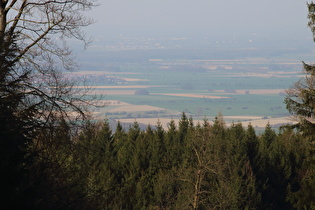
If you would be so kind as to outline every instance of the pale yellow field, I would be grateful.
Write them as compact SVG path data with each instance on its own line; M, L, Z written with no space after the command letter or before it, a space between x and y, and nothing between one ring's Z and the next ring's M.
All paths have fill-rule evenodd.
M275 118L265 119L260 118L262 117L256 116L226 116L228 117L224 117L224 120L228 121L234 118L234 119L247 120L246 117L249 117L248 121L243 121L241 122L244 127L246 127L250 124L255 128L265 128L268 123L272 126L275 125L285 124L290 123L295 123L295 121L293 121L288 117ZM170 118L137 118L133 119L119 119L120 122L125 123L132 123L136 121L136 122L153 126L157 125L158 120L160 122L164 129L167 129L169 123L172 119ZM203 123L203 120L194 120L194 122L195 126L198 122L201 124ZM178 123L179 119L173 119L174 121L178 127ZM231 125L231 123L227 123L227 127ZM214 119L209 118L209 122L210 122ZM238 121L234 121L234 123L238 123Z
M279 74L272 72L274 73L241 73L233 74L229 74L229 77L255 77L270 78L275 77L280 78L284 78L301 77L298 75L287 75ZM224 77L227 75L223 75L220 77Z
M165 110L165 109L157 107L146 105L126 105L128 106L123 106L112 109L109 111L107 111L112 113L115 112L140 112L144 111L142 112L149 111L160 111Z
M135 119L120 119L118 120L122 123L130 123L137 122L143 124L154 126L156 126L158 122L160 122L163 128L166 129L168 128L168 125L172 119L170 118L137 118ZM173 119L177 127L179 120L179 119ZM197 121L196 122L197 124Z
M122 79L128 82L132 82L143 81L149 81L146 79L142 79L132 78L118 77L116 78L121 79Z
M96 90L92 88L89 92L90 94L103 95L133 95L135 94L135 90L133 89L149 88L149 86L98 86L100 87ZM285 90L283 89L237 89L235 94L246 94L246 91L249 91L249 94L276 94L285 93ZM199 98L220 99L228 98L230 97L220 96L215 96L204 94L191 94L180 93L176 94L162 93L155 93L150 95L162 95L169 96L186 97ZM220 93L225 94L225 90L215 90L212 92L216 93ZM80 86L76 88L84 88ZM229 95L234 93L226 93L229 94ZM122 89L126 89L127 90L122 90ZM134 90L129 90L132 89Z
M106 95L133 95L135 94L135 90L92 90L88 93L90 94L101 95L105 96L106 99Z
M87 88L96 89L140 89L144 88L159 87L164 87L166 86L152 85L127 85L123 86L124 85L120 86L90 86ZM79 88L77 89L86 88L85 86L84 86L75 86L72 88Z
M248 124L250 124L254 127L264 128L267 124L268 122L271 126L276 125L292 123L296 123L296 121L294 121L289 117L281 117L279 118L261 119L254 120L248 121L242 121L242 125L244 126L248 126Z
M117 106L126 106L131 104L124 102L116 100L103 100L100 102L102 102L108 106L114 105Z
M119 72L103 71L81 71L77 72L71 72L68 74L81 75L101 75L108 74L121 75L123 75L121 74L126 75L124 74L135 75L140 73L130 72Z
M286 91L283 89L248 89L250 90L237 90L235 91L239 94L244 94L247 92L245 91L249 91L249 94L276 94L283 93Z
M171 96L186 97L200 98L204 98L219 99L228 98L230 97L214 96L202 94L184 94L186 93L178 94L167 94L161 93L157 93L153 95L162 95Z
M246 91L249 91L249 94L278 94L283 93L286 91L283 89L245 89L247 90L243 89L236 89L236 94L246 94ZM225 90L215 90L212 92L219 93L225 93ZM232 93L227 93L230 94Z
M261 119L261 116L223 116L224 119L229 120L257 120Z

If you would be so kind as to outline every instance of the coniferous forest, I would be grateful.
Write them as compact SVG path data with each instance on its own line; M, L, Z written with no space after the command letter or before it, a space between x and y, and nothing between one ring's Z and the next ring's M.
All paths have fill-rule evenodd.
M244 127L240 122L227 126L221 114L212 120L204 119L203 123L196 123L183 112L178 124L171 120L166 129L159 122L154 126L149 126L143 131L136 121L126 131L118 121L115 129L111 128L107 120L97 122L90 117L88 110L89 102L84 100L85 92L77 92L72 81L63 78L59 68L71 70L75 67L64 40L70 37L85 41L84 37L79 29L92 23L80 13L96 6L93 1L85 0L70 1L66 0L54 1L14 1L0 0L0 171L1 209L177 209L315 209L315 126L314 122L315 108L315 65L303 63L305 77L296 82L287 92L285 103L289 112L298 120L297 124L283 126L275 132L268 123L264 131L258 134L252 126ZM309 3L309 26L314 33L315 15L315 4ZM49 39L56 34L60 34L60 39Z
M167 130L163 129L159 123L154 127L148 126L145 131L141 131L136 121L126 132L118 122L116 132L112 132L107 121L96 123L86 122L78 135L72 138L71 130L66 123L60 123L54 133L43 133L39 136L46 139L45 143L38 146L39 142L33 142L28 149L36 156L30 157L32 162L26 163L27 168L17 167L25 173L18 172L18 191L8 194L12 206L17 205L34 209L314 209L315 199L314 145L301 134L289 127L283 127L277 134L268 124L261 135L256 135L254 128L249 125L246 129L239 123L226 127L222 117L217 117L212 123L206 120L201 124L196 124L183 113L178 125L171 121Z

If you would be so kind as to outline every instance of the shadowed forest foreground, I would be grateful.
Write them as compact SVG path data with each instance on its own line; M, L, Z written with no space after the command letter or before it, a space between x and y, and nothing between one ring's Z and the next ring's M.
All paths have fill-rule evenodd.
M206 120L201 124L194 125L193 120L188 119L184 113L177 126L172 120L166 132L158 122L155 128L148 126L144 132L140 130L139 125L135 122L128 131L124 131L119 123L114 134L111 130L106 120L102 123L95 123L87 122L82 131L76 138L70 140L71 130L64 124L60 124L57 133L43 133L42 138L51 139L40 146L33 144L36 155L28 165L25 182L21 181L19 187L22 191L17 192L27 203L17 203L35 209L314 209L315 196L314 145L304 137L288 127L283 128L277 133L267 125L264 132L257 136L253 127L243 128L240 123L226 127L222 117L217 117L212 123Z

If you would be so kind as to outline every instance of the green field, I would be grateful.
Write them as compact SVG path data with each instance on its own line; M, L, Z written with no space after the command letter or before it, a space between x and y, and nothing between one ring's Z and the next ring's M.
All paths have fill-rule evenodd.
M283 55L276 58L262 58L248 57L240 59L202 60L189 60L185 57L178 58L160 59L155 57L140 61L136 60L132 61L128 60L118 61L113 58L95 72L85 71L80 73L89 76L88 83L99 91L103 91L103 100L118 101L139 106L139 110L129 110L128 106L124 106L125 110L118 113L111 111L122 105L109 105L103 108L94 109L102 117L106 117L114 120L130 118L179 118L182 111L196 119L201 119L205 117L211 119L220 112L225 116L240 116L240 120L244 120L243 116L257 116L263 118L277 118L289 115L284 103L285 91L300 78L301 62L287 55ZM163 111L142 111L140 108L144 105L165 109ZM211 97L225 97L223 98L209 98Z

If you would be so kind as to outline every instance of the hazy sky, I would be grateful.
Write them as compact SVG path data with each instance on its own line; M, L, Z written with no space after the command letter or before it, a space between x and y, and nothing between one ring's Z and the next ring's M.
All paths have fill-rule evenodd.
M198 36L203 37L215 35L218 36L235 33L238 35L256 33L271 37L283 37L288 39L296 37L301 37L312 36L307 26L307 9L305 0L99 0L100 6L89 13L89 16L95 19L96 23L92 26L88 28L88 34L97 37L110 37L122 35L128 37L166 37L181 37Z

